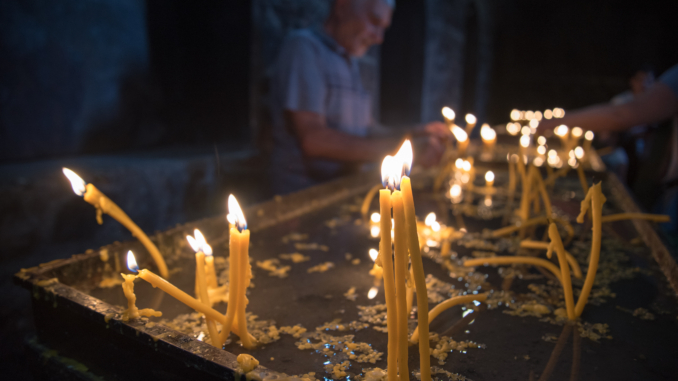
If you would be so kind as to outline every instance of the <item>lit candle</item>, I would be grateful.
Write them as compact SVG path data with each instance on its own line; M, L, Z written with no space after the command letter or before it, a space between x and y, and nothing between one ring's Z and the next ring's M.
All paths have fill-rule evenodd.
M483 124L480 134L483 141L486 152L491 153L494 149L496 142L496 135L497 137L496 131L487 124Z
M520 152L521 156L519 161L523 162L524 164L524 161L527 157L527 149L530 145L531 141L531 139L530 135L522 135L520 139Z
M391 218L387 218L391 215L392 201L391 190L395 189L395 174L391 172L395 158L387 155L382 164L381 172L382 184L387 188L380 190L380 215L385 217L380 220L380 227L381 235L379 255L376 264L383 268L384 286L385 297L387 309L387 326L388 338L387 361L387 371L388 381L398 381L397 369L398 347L398 316L397 312L393 266L391 235Z
M125 321L138 318L142 316L149 317L161 317L162 313L149 308L140 310L136 306L136 296L134 292L134 280L136 279L136 275L130 274L126 274L120 273L124 280L122 286L124 294L128 301L128 309L122 312L122 320ZM134 262L135 266L136 264L133 253L128 250L128 263L130 256Z
M201 302L207 306L211 306L210 299L207 290L205 255L203 248L206 244L203 236L198 229L195 229L194 234L196 237L191 237L190 235L186 237L190 245L196 253L196 281L198 292L198 296ZM220 337L214 320L206 318L206 323L207 325L211 343L214 347L221 348L223 344L220 340Z
M561 145L563 150L566 151L569 145L569 128L565 125L560 125L554 129L554 133L559 137L561 141Z
M251 275L251 266L249 262L249 250L250 232L247 228L247 223L243 213L237 201L233 195L229 195L228 206L229 214L234 217L235 227L231 228L230 232L229 253L229 302L227 308L226 320L220 336L221 342L225 342L231 330L235 319L241 328L238 334L244 347L248 348L253 348L256 342L251 339L247 331L247 323L245 310L248 303L246 292L250 283Z
M402 192L396 188L392 194L392 204L395 227L394 244L395 279L398 322L398 370L401 381L409 380L408 359L408 321L406 279L408 257L407 252L408 252L403 201Z
M477 123L477 118L472 114L468 113L465 117L466 125L465 131L469 136Z
M590 151L591 149L591 145L594 138L594 134L592 131L588 131L584 134L585 140L583 148L585 153Z
M451 129L455 119L455 113L451 108L447 107L443 107L442 112L443 115L446 121L449 128Z
M413 158L412 148L410 142L406 140L396 156L400 156L403 164L401 167L405 172L402 177L400 186L402 195L404 221L407 247L404 251L404 258L402 263L406 272L407 266L407 251L409 251L412 267L412 273L416 290L418 313L417 311L418 324L427 328L422 330L419 345L421 380L426 381L431 381L430 366L430 354L428 328L428 298L419 240L417 232L416 217L411 182L409 174ZM399 344L406 347L408 342L407 331L407 317L411 308L407 308L405 316L404 335ZM431 223L433 230L435 225L440 226L435 220L434 214ZM409 380L409 374L401 374L401 379ZM406 351L400 353L406 355ZM407 362L407 356L403 361ZM396 229L398 224L396 219ZM396 210L394 206L394 215Z
M465 153L469 143L468 135L463 129L458 126L454 125L451 129L451 131L455 137L457 141L458 156L463 156Z
M520 119L520 115L521 115L519 110L515 109L513 109L510 113L510 118L514 121L516 121Z
M486 187L489 189L493 188L493 186L495 178L493 171L487 171L485 175Z
M102 213L108 214L128 229L134 237L138 238L154 259L160 273L163 277L168 278L169 274L166 264L162 255L157 248L148 237L126 214L123 210L107 197L92 184L87 183L75 173L67 168L63 168L63 172L70 181L74 192L79 196L83 196L85 201L91 204L96 208L97 214L97 223L103 224Z

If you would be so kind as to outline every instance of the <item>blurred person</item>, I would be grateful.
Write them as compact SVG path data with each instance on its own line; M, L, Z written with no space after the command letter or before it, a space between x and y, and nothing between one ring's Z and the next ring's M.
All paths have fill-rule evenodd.
M643 206L656 212L662 212L670 214L672 218L669 229L675 232L678 228L676 224L678 200L678 64L666 71L655 83L632 99L624 103L596 105L578 110L568 111L563 119L543 120L538 129L542 132L562 124L572 127L578 126L584 129L593 131L597 134L604 132L627 132L635 126L669 121L660 125L647 147L648 156L635 181L631 186L638 200Z
M433 122L407 130L398 130L378 125L371 116L371 95L363 88L357 59L365 54L370 47L382 43L385 30L389 27L395 0L334 0L329 16L322 27L293 31L284 42L276 63L271 83L271 106L274 145L272 154L271 177L277 193L284 194L357 171L365 163L379 163L388 154L394 154L406 134L414 138L413 144L418 151L417 164L432 165L438 161L444 149L444 141L450 137L450 130L442 122Z

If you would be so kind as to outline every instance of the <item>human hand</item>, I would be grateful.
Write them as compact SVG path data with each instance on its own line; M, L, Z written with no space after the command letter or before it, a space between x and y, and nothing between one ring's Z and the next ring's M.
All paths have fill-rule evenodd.
M441 122L437 121L433 121L420 126L415 129L415 134L419 135L428 136L432 136L444 141L451 139L452 134L450 130L447 125Z

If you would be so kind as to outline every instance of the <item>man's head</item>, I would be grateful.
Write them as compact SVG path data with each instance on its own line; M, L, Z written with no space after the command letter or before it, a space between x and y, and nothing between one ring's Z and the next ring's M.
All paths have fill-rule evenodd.
M394 1L390 0L335 0L331 13L325 25L326 30L350 55L358 57L364 55L371 46L382 43L385 30L390 24Z

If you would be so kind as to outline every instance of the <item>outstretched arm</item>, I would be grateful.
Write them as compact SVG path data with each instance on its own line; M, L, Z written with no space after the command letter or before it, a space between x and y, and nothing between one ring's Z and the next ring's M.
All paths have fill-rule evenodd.
M678 113L678 98L671 88L664 83L658 82L653 87L630 102L619 105L596 105L571 112L561 119L544 120L539 126L539 130L552 129L558 125L577 126L596 132L605 131L622 131L637 125L655 123L668 118Z

